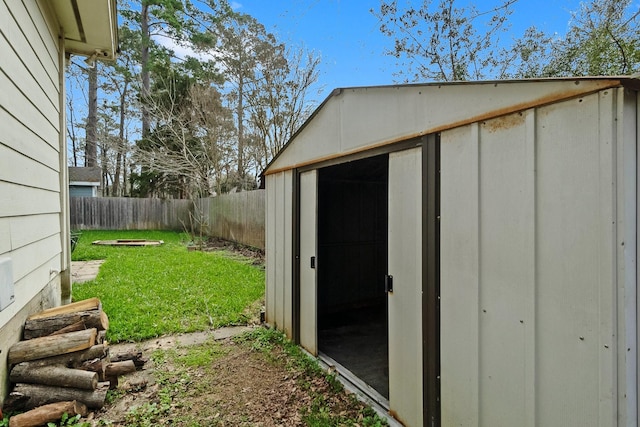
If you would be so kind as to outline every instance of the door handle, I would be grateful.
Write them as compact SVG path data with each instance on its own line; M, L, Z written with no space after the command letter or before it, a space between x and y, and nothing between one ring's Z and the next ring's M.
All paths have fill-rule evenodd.
M393 293L393 276L391 275L385 275L385 292L388 293Z
M316 258L315 256L311 256L310 261L310 268L315 269L316 267Z

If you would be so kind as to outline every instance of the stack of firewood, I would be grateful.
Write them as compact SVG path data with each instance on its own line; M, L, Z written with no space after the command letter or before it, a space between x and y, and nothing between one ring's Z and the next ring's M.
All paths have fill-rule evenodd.
M144 360L139 353L126 360L111 361L105 335L110 322L98 298L93 298L43 311L29 317L24 326L24 340L15 344L9 349L8 362L11 367L9 380L16 385L5 403L5 408L29 411L10 418L10 427L19 427L40 425L50 421L58 420L63 413L73 416L77 414L86 415L88 409L98 409L103 407L108 389L117 387L119 376L142 367Z

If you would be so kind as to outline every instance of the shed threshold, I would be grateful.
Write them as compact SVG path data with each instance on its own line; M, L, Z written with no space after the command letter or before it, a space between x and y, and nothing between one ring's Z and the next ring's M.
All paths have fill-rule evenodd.
M402 427L404 426L389 414L389 401L373 388L361 380L346 368L342 365L324 353L319 352L318 356L318 360L322 368L328 371L335 371L337 374L337 378L344 386L347 390L355 394L359 400L367 404L380 416L387 420L390 427Z

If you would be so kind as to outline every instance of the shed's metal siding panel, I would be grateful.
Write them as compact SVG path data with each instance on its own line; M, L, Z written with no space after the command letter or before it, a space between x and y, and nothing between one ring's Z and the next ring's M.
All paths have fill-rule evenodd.
M279 249L279 243L277 239L276 204L278 194L276 187L279 175L283 173L266 176L266 190L265 221L266 231L265 229L266 279L265 306L266 321L273 326L275 326L276 289L279 285L276 281L276 254Z
M478 369L481 374L479 381L479 423L484 426L533 425L532 414L527 411L527 402L534 390L529 373L534 361L530 339L534 331L531 289L535 287L532 262L535 250L533 236L534 225L533 198L535 193L533 176L534 172L532 159L533 131L527 118L533 113L517 113L481 123L478 128L478 196L479 206L477 219L479 239L479 301ZM504 355L505 347L509 348L507 364Z
M487 426L537 425L546 426L614 426L618 419L618 371L633 370L635 363L619 367L617 333L624 334L629 322L622 313L617 313L617 286L633 286L634 278L617 276L625 271L617 263L634 265L635 252L623 260L617 259L618 240L635 236L635 224L621 231L617 221L636 212L615 196L628 197L636 189L620 190L615 183L621 179L630 182L635 174L635 159L622 166L618 143L616 89L448 131L442 134L441 227L442 425ZM626 143L630 151L635 140Z
M581 425L611 425L615 394L613 344L615 332L613 321L614 273L614 256L615 221L612 185L615 181L611 118L612 98L610 91L540 109L537 115L536 162L537 167L536 232L537 255L536 264L536 324L537 386L536 403L538 420L541 425L570 425L581 419Z
M301 174L300 179L300 296L300 304L302 308L300 314L300 344L313 355L317 355L318 351L317 342L317 278L316 269L311 267L310 258L317 256L317 170L312 170ZM323 261L318 258L319 263Z
M479 126L475 124L441 134L441 350L441 418L443 426L479 426L479 295L480 289L479 276L479 230L478 226L479 210Z
M422 147L389 154L389 196L388 239L389 245L388 264L389 272L393 277L394 290L388 296L389 342L389 401L390 411L407 426L421 426L423 422L422 340L422 182L420 178L422 171Z
M267 280L266 307L266 321L281 330L291 338L292 328L292 272L291 268L292 240L292 170L267 177L267 203L266 214Z
M516 110L523 110L530 106L547 103L617 84L617 80L551 80L541 83L517 81L493 82L481 82L472 84L418 85L343 89L337 95L332 95L316 113L312 120L305 125L286 148L269 166L267 174L272 172L339 156L368 147L428 134ZM322 134L322 141L317 140Z
M636 203L637 185L636 181L637 149L638 136L637 131L637 92L619 88L617 92L617 127L616 132L618 140L617 159L617 228L618 232L616 244L617 252L617 272L618 344L617 348L618 360L618 426L636 425L638 416L636 381L638 369L637 362L637 314L636 310L637 288L636 262L637 250L636 245L628 243L636 239L637 227L636 220L637 216Z

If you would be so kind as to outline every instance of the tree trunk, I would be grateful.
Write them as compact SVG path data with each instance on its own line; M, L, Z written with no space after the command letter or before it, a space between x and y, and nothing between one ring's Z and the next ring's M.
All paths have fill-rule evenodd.
M150 41L149 21L148 23L149 17L148 5L146 1L142 1L141 14L141 30L142 34L141 55L141 72L142 86L141 90L142 94L142 138L147 138L150 128L150 115L147 105L150 88L149 53L151 39Z
M119 127L118 144L116 158L115 173L113 185L113 190L112 194L116 197L120 196L120 180L121 170L123 167L123 158L125 154L125 141L126 99L128 91L128 82L125 81L120 97L120 108Z
M102 310L85 311L61 314L43 318L31 319L26 320L24 327L24 339L29 340L35 338L42 337L54 334L67 327L80 328L75 330L96 328L98 330L104 330L108 329L109 323L108 318ZM66 332L72 332L67 330Z
M9 427L31 427L40 426L52 422L59 421L65 413L71 418L77 415L86 416L88 412L86 405L74 400L72 401L57 402L42 406L21 414L15 415L10 418Z
M16 385L11 395L18 396L28 396L29 398L25 403L25 409L31 409L54 402L76 400L85 404L88 408L99 409L103 407L105 402L106 396L110 384L107 381L102 383L98 383L98 387L94 390L85 390L79 389L19 383Z
M98 382L98 373L84 370L75 369L71 369L64 366L46 366L36 367L30 366L28 362L24 362L14 366L10 373L10 381L13 383L26 383L47 385L92 390L96 389Z
M238 103L237 107L238 127L238 147L237 168L237 172L240 186L239 190L244 190L244 125L243 121L244 117L244 107L243 103L244 91L244 83L242 71L239 76L238 89Z
M98 66L96 62L88 70L89 78L88 101L88 111L86 127L85 163L85 167L93 167L97 166L97 102L98 80Z
M38 338L26 341L22 341L15 344L9 349L8 358L8 363L13 364L64 354L86 349L94 345L97 334L97 329L93 328L86 330L51 336Z

